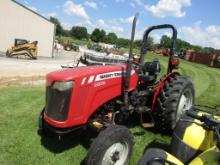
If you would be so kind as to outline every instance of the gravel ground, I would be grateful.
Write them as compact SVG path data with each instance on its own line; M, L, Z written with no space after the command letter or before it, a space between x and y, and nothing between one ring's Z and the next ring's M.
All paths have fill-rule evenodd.
M53 71L61 69L61 65L67 65L72 66L75 61L76 63L76 59L80 57L83 53L84 49L80 49L83 51L79 52L70 52L62 50L61 49L58 53L56 52L54 58L38 57L38 59L37 60L33 60L18 58L6 58L5 55L1 54L0 57L0 87L10 86L31 85L41 84L45 82L45 75L50 72Z

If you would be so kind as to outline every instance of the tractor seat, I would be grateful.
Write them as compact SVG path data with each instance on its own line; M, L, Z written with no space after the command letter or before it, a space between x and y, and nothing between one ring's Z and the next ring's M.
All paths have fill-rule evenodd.
M143 72L148 72L150 76L151 75L155 75L156 73L156 75L160 73L160 64L158 60L159 59L154 59L154 60L150 62L146 62L143 67Z
M139 80L140 80L146 84L149 84L150 85L155 82L155 81L157 77L156 75L141 75L139 76Z
M139 76L139 80L143 81L147 84L151 84L155 82L157 78L157 76L160 72L160 64L158 60L159 59L154 59L154 60L150 62L146 62L143 67L142 69L143 69L144 74Z

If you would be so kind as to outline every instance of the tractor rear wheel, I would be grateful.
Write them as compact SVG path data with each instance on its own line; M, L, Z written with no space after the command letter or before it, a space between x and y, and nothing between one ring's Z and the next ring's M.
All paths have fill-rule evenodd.
M189 77L176 75L176 76L170 78L170 79L161 90L158 97L157 102L157 107L153 114L155 121L155 127L164 132L171 133L180 117L185 111L190 109L193 106L194 102L194 88L192 80Z
M85 164L90 165L113 165L111 164L118 165L124 165L128 164L129 159L131 155L133 146L133 136L131 132L126 127L119 125L112 125L107 128L101 132L91 145L87 155L85 159Z

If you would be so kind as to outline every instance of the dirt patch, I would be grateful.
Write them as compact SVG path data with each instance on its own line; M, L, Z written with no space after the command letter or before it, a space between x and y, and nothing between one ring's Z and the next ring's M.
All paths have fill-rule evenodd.
M11 77L1 77L0 80L0 88L5 87L9 87L26 86L31 86L44 85L45 83L45 76L21 76L23 77L19 76L15 76Z

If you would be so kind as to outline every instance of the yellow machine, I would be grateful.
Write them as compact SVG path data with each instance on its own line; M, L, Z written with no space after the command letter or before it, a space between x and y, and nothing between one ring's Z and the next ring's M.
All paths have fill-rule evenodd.
M171 149L170 153L158 148L148 148L139 162L139 165L153 165L157 164L181 165L185 164L194 165L201 165L205 164L216 165L220 164L220 122L220 118L217 116L213 116L209 114L202 112L194 111L190 110L185 114L181 117L174 131L171 143Z
M37 59L37 47L38 41L34 41L30 43L29 41L22 39L15 39L14 46L13 46L6 51L6 57L10 57L17 56L17 57L22 56L27 56L31 59Z

